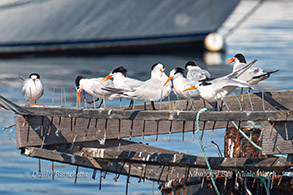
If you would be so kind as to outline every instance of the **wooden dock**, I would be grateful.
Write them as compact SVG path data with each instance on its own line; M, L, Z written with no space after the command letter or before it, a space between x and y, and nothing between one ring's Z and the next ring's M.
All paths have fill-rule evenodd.
M95 109L91 108L60 107L54 106L39 106L33 107L17 105L1 96L0 101L3 106L16 113L15 119L17 148L22 149L22 154L27 156L81 166L103 171L105 175L109 172L116 173L117 180L121 174L131 177L136 177L140 180L148 179L162 183L166 183L183 178L190 180L195 172L204 172L207 167L204 157L189 155L184 153L172 151L131 141L132 137L154 135L158 141L160 134L169 134L169 138L175 133L182 133L182 141L184 141L184 132L192 132L192 138L195 139L196 127L196 116L199 110L204 107L202 100L194 101L195 110L189 108L185 110L186 101L177 101L156 103L156 107L161 110L150 110L149 105L145 111L142 105L135 105L135 109L127 110L116 107ZM293 121L293 90L287 90L262 93L249 94L241 94L225 98L226 105L222 111L207 111L200 114L199 122L201 131L210 130L214 131L221 128L235 128L231 122L235 122L240 128L254 122L261 132L257 139L262 151L252 158L248 156L239 158L221 157L208 157L208 161L213 171L226 171L234 173L242 171L255 173L261 171L279 173L292 171L293 167ZM242 143L243 136L239 134L231 140L237 140ZM225 145L236 153L237 147L225 144ZM287 158L279 158L272 155L281 155L287 154ZM252 140L252 132L246 131L247 135ZM248 150L255 146L247 144Z

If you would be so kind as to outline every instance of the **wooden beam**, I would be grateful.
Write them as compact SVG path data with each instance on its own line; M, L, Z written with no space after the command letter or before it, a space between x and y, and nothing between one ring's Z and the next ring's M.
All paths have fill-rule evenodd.
M145 163L153 165L168 165L182 167L207 168L206 163L203 157L194 156L186 154L161 153L159 152L150 152L132 151L126 150L120 151L115 149L109 148L104 149L92 148L83 148L82 151L86 157L92 157L98 159L105 159L113 161L126 161L138 163ZM208 157L208 160L212 168L212 169L223 170L274 170L280 169L291 170L293 163L287 162L286 159L270 158L261 159L245 158L228 158L212 157Z
M179 112L171 111L126 111L116 110L121 114L111 114L102 115L106 118L88 118L64 117L59 115L47 116L39 115L15 116L17 145L18 148L30 146L46 145L60 143L71 143L74 139L77 141L88 141L104 139L130 138L135 136L165 134L169 133L172 121L171 133L181 133L184 125L185 132L196 131L195 118L196 113L191 111L183 111ZM246 121L250 120L257 121L280 121L293 120L293 115L291 111L268 111L264 112L258 111L239 112L233 111L229 112L225 111L220 112L216 111L209 111L201 114L200 119L200 129L203 129L203 121L206 121L205 130L213 128L214 121L217 121L215 128L226 128L226 121ZM99 113L109 113L109 111L92 110L93 113L97 112L97 115L93 114L94 117L97 117ZM130 119L126 117L127 113L131 116L136 112L136 116ZM68 108L63 110L69 114L72 109ZM49 111L55 112L55 109L46 108ZM288 132L292 132L293 128L288 128ZM42 138L45 137L44 144ZM78 113L82 113L81 109ZM82 114L83 117L87 116ZM42 110L45 108L39 108ZM38 110L38 108L33 109Z
M292 120L290 121L278 121L273 122L269 121L265 121L262 123L263 131L262 144L263 150L263 154L271 155L274 154L293 154L293 122Z
M133 120L148 120L152 121L161 120L180 120L191 121L195 120L197 112L193 111L166 110L157 110L153 111L147 110L132 110L110 109L106 109L102 108L98 109L87 109L68 107L45 107L30 107L24 108L28 111L35 116L59 117L74 118L110 119ZM200 120L203 121L216 120L214 121L240 120L244 121L251 120L259 121L268 120L274 121L289 120L293 120L293 116L292 111L209 111L201 114Z
M113 164L117 162L125 162L142 166L144 165L149 166L161 166L180 167L184 168L188 167L193 168L207 168L206 163L203 157L194 156L185 154L161 153L153 153L130 151L114 151L110 148L104 149L88 148L81 151L86 152L87 156L81 156L74 154L32 147L25 149L24 155L71 164L74 165L87 167L89 168L104 169L104 161L107 165L109 161ZM273 158L261 159L235 158L208 157L208 160L212 169L217 170L236 171L240 170L253 171L292 171L293 163L286 161L286 159ZM152 172L158 172L157 168L153 167ZM117 172L112 169L108 169L112 172ZM101 161L103 165L99 165Z

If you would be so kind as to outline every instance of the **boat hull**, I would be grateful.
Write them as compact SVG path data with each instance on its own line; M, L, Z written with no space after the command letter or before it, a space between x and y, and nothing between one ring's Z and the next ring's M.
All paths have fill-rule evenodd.
M0 23L2 30L0 33L0 55L5 56L14 55L31 54L35 53L40 54L68 54L79 53L83 54L126 53L146 53L203 50L203 41L207 34L216 31L231 13L237 5L239 1L231 0L229 2L222 0L192 0L180 1L176 0L162 1L157 0L141 1L135 1L127 0L123 1L113 0L89 1L70 0L72 1L65 0L31 1L29 0L20 5L14 3L9 6L0 5ZM8 22L6 18L10 18Z

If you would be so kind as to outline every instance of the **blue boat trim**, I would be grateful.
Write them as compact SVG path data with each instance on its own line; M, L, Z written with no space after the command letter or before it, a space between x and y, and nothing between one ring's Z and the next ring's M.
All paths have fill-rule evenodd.
M204 37L211 32L205 32L203 33L195 33L189 34L171 35L155 36L143 37L124 38L114 39L97 39L81 40L75 41L77 40L60 41L40 42L18 42L4 43L0 43L0 47L12 47L33 46L44 46L73 45L83 44L102 43L109 43L120 42L141 41L159 40L162 39L178 39L187 38Z

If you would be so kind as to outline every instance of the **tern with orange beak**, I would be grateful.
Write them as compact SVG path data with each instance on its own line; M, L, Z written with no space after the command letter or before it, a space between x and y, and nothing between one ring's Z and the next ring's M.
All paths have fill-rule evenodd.
M166 80L168 79L167 75L164 72L165 68L163 64L159 63L157 63L152 66L151 77L150 79L146 81L141 85L132 91L126 91L122 93L123 97L132 98L130 99L139 100L145 102L152 102L152 106L154 110L155 109L153 101L157 101L163 99L169 95L171 91L171 83L169 82L165 85L164 85Z
M102 82L104 82L110 79L111 78L113 78L113 82L114 86L115 89L107 88L105 88L109 91L115 92L116 90L121 91L133 91L138 87L144 83L145 82L136 79L127 77L127 69L122 66L120 66L112 71L111 74L110 74L103 79ZM132 108L134 103L134 102L132 99L129 106L129 108ZM128 98L126 95L125 98Z
M214 79L201 81L195 85L184 90L185 91L197 89L199 93L200 97L209 102L217 102L218 100L222 100L234 90L238 87L243 88L248 88L253 89L252 85L251 85L244 81L237 79L238 75L239 77L257 61L255 59L254 61L244 67L225 76Z
M175 68L170 71L170 75L164 85L165 85L171 80L173 80L173 91L179 101L179 97L182 98L187 99L186 104L186 110L188 107L188 101L190 98L192 108L194 108L193 101L191 100L199 97L199 94L197 90L187 91L185 91L183 90L194 85L195 81L190 81L185 78L183 74L184 74L184 69L178 67L176 68Z
M80 102L81 96L80 98L81 94L82 90L83 90L87 93L97 98L102 98L102 100L99 106L97 107L100 107L103 102L104 98L106 100L113 100L119 97L119 95L102 89L104 87L114 87L113 82L109 80L103 83L100 81L104 78L93 78L89 79L80 75L78 76L77 76L75 80L75 84L77 92L78 102L80 106L81 100Z
M37 101L43 94L44 90L43 85L40 79L40 75L36 73L31 73L33 74L30 74L28 79L27 79L23 82L22 93L23 95L26 99L28 103L29 106L30 104L30 100L34 101L36 102L32 105L37 105Z
M170 75L164 85L165 85L171 80L173 80L173 91L177 97L188 99L191 98L195 98L199 97L199 95L198 91L185 91L183 90L194 85L195 83L194 81L190 81L185 78L183 74L184 74L184 69L178 67L176 68L175 68L170 71Z
M251 67L241 75L237 78L240 80L245 81L250 84L253 85L255 85L264 80L270 77L271 74L277 72L278 70L267 72L260 68L252 67ZM240 54L236 54L233 58L230 59L225 63L229 64L233 62L234 62L233 69L233 71L236 71L246 66L247 64L246 60L244 56L245 55L238 53Z

